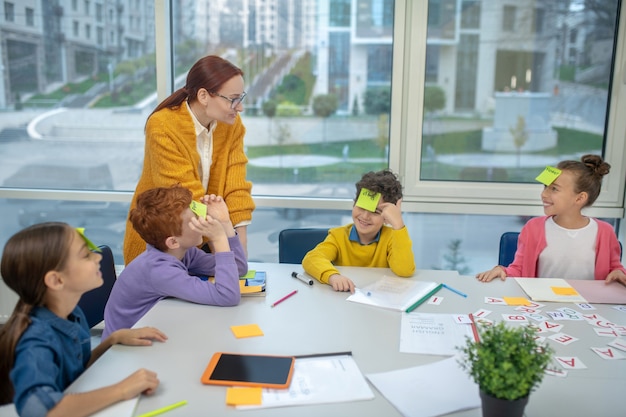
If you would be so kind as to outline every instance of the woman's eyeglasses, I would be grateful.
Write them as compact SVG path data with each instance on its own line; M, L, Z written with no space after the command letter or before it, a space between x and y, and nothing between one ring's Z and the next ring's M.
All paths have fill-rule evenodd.
M222 98L230 102L231 104L230 109L234 109L243 101L247 94L246 92L245 92L238 97L232 98L227 97L218 93L212 93L212 94Z

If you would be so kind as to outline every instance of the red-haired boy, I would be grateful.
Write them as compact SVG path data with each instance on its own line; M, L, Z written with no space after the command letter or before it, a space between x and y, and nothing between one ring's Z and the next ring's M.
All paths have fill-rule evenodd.
M138 197L136 207L130 212L129 219L134 228L147 244L146 250L126 266L115 283L106 306L104 316L105 326L103 337L120 328L130 328L157 302L166 297L174 297L200 304L223 306L234 306L240 302L239 276L247 274L248 265L243 248L230 220L227 206L221 197L213 195L204 196L203 201L207 209L206 218L197 215L191 210L192 194L190 190L177 185L169 188L162 187L147 190ZM196 247L202 243L202 235L209 239L212 253L207 253ZM201 280L197 276L215 276L214 282Z

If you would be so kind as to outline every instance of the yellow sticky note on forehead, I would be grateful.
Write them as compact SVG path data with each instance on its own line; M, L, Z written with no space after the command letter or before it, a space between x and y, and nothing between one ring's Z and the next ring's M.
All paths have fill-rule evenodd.
M355 204L357 206L371 212L375 212L377 208L378 202L380 201L381 195L380 193L371 191L365 188L362 188L359 196Z
M81 227L82 228L76 228L77 231L81 237L85 242L90 250L95 250L93 251L101 252L101 249L91 241L85 236L84 231L85 229Z
M190 205L190 208L194 214L201 218L206 218L207 212L207 206L204 204L196 201L192 201Z
M561 173L561 170L557 168L548 165L540 175L536 177L536 181L537 181L547 186L551 184Z

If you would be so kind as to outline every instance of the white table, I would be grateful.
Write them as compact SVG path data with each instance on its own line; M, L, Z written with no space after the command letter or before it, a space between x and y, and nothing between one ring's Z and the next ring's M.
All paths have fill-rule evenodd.
M76 381L72 388L76 390L93 385L95 381L104 385L121 380L137 368L143 367L156 371L161 381L158 391L152 396L142 396L135 411L137 415L186 399L189 404L168 412L165 416L220 416L224 415L257 416L400 416L396 409L374 388L375 399L345 403L239 411L225 405L225 387L202 385L199 379L212 354L217 351L268 354L299 355L317 353L350 351L363 374L394 370L438 361L445 357L399 353L399 337L401 313L346 301L348 294L333 292L331 287L317 282L311 287L291 277L291 271L302 272L301 265L250 263L250 269L267 271L267 297L243 297L239 306L228 308L197 305L173 299L163 300L144 316L136 326L156 326L169 336L167 343L156 343L151 347L114 346ZM572 416L626 416L623 398L626 393L626 360L606 361L590 350L589 346L604 346L610 339L598 337L586 322L567 321L567 332L582 340L568 346L555 346L558 355L578 356L589 368L584 370L571 370L566 378L546 376L538 390L532 393L525 416L565 415ZM514 307L485 305L484 296L525 296L514 280L481 283L472 278L447 271L418 271L414 279L443 282L469 295L466 299L443 288L437 295L445 297L440 306L423 304L415 311L446 313L472 313L481 308L492 310L491 318L500 319L502 313L510 313ZM385 275L391 275L388 269L342 268L342 272L362 287ZM229 326L257 323L264 332L264 337L236 339ZM626 324L626 314L606 305L596 305L599 314L619 324ZM297 294L272 309L270 304L296 288ZM456 416L481 416L480 408L452 414ZM547 303L545 311L572 305Z

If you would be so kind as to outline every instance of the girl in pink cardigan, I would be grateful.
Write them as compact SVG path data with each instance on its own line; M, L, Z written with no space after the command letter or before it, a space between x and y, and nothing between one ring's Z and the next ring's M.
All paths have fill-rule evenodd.
M504 280L507 276L518 277L559 277L573 279L593 279L619 282L626 286L626 271L620 261L621 249L612 226L604 221L584 216L581 210L592 205L600 194L602 177L609 173L610 165L597 155L585 155L578 161L562 161L556 166L561 172L552 182L545 186L541 195L545 216L531 219L522 229L518 241L518 245L514 260L508 267L497 265L493 269L475 275L479 281L488 282L496 278Z

